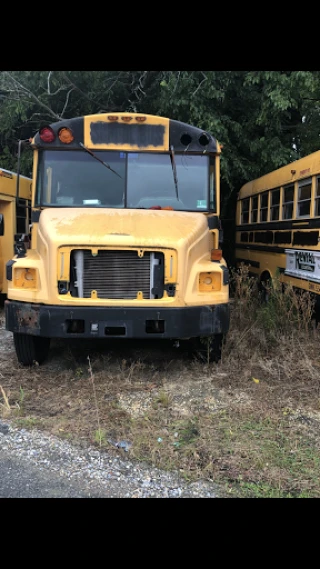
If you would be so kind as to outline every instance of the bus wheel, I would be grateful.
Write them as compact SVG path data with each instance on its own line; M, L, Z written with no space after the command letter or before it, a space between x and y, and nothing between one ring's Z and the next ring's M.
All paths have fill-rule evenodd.
M22 365L27 366L31 366L36 363L42 364L48 356L50 345L50 338L46 338L34 336L26 334L14 333L14 343L17 356L18 360Z
M221 355L223 339L223 335L219 334L208 337L204 337L198 338L191 340L192 344L192 353L195 358L204 363L218 363L221 359Z
M259 289L260 297L263 303L268 303L270 298L270 291L272 287L272 279L269 273L264 273L261 277L259 283Z

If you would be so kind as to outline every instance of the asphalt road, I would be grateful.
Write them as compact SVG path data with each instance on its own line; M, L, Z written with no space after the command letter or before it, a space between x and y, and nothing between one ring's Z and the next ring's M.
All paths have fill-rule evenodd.
M217 498L220 490L213 484L202 480L189 485L178 473L161 471L140 463L134 463L122 455L116 456L106 453L100 453L95 449L78 447L43 432L14 429L0 419L0 499L51 498Z
M80 483L76 481L71 481L66 477L65 479L60 475L53 472L41 471L31 465L26 461L14 456L7 452L0 450L0 499L9 498L18 498L22 499L33 498L99 498L104 495L100 493L92 493L84 491Z
M27 457L22 455L21 448L16 448L14 444L11 444L11 434L9 426L0 420L0 499L9 498L97 498L104 496L109 497L105 489L104 492L96 490L88 489L88 481L87 479L82 482L78 479L70 479L67 472L55 471L52 467L50 461L38 465ZM28 452L32 451L32 440L31 438ZM54 461L55 456L51 455Z

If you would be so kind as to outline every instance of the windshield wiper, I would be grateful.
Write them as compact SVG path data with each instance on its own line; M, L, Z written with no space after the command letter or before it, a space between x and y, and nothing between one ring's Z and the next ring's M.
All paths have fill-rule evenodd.
M109 164L108 164L102 160L82 143L80 141L79 145L89 154L103 165L116 175L122 179L122 176L117 172L111 168Z
M179 198L178 178L177 173L177 169L176 164L174 147L172 145L170 148L170 155L173 173L174 180L176 192L176 196L178 201L180 201Z

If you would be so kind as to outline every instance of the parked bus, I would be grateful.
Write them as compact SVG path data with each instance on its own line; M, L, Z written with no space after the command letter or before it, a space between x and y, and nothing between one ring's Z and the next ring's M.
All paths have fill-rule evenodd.
M27 243L29 231L31 207L32 179L23 176L19 176L19 181L16 173L0 168L0 293L2 300L7 295L6 263L12 258L15 253L15 242Z
M258 277L262 290L266 290L265 285L275 279L288 284L297 289L308 291L315 295L317 305L320 299L320 150L246 184L241 189L238 197L236 217L236 255L237 265L244 264L249 266L250 273Z
M7 265L8 299L5 304L6 328L13 333L18 361L29 366L35 361L40 364L47 358L51 338L150 339L187 340L198 352L203 349L205 339L208 359L219 361L222 339L229 329L229 273L219 245L220 171L220 145L212 135L196 127L158 116L129 113L109 113L74 118L43 127L31 142L34 154L31 249L20 253Z

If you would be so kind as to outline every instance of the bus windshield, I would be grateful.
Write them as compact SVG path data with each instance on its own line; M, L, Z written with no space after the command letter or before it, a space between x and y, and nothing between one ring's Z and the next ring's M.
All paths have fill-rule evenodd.
M108 151L93 151L98 160L84 150L46 150L40 152L37 179L36 206L80 207L126 208L133 209L158 207L184 211L215 211L215 188L214 161L206 155L174 154L174 157L168 153L135 153Z

